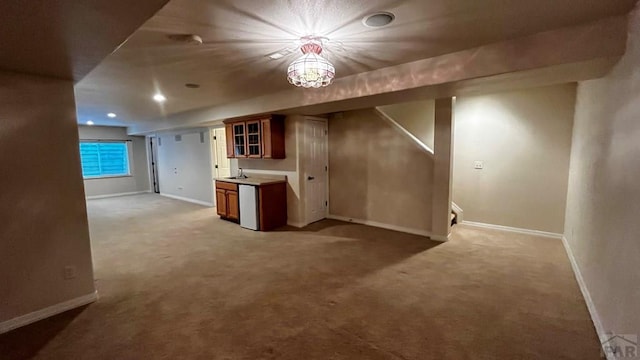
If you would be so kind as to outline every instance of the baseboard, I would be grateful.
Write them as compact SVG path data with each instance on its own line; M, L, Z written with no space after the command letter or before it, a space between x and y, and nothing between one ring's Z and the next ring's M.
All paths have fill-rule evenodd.
M214 204L211 202L206 202L179 196L162 193L158 194L160 195L169 198L177 200L179 200L196 204L209 207L214 207Z
M464 220L464 216L463 209L453 202L451 202L453 212L456 214L456 219L457 223L462 223Z
M98 300L98 294L96 290L95 292L85 295L60 303L23 315L0 323L0 334L5 333L12 330L67 311L79 307L92 303Z
M148 193L152 192L149 190L145 190L147 191L127 192L123 193L107 194L103 195L87 196L86 199L89 200L99 199L117 197L135 195L147 193Z
M565 236L561 237L563 245L568 257L578 284L585 301L593 323L601 343L610 339L611 338L611 334L605 331L592 299L588 290L585 282L572 251ZM614 359L611 354L607 354L607 359Z
M337 215L333 215L329 214L326 218L348 222L351 222L364 225L382 228L390 230L412 234L422 236L429 237L433 239L431 233L427 231L405 227L388 224L375 221L359 219L351 218Z
M306 226L306 224L298 222L295 222L287 221L287 225L298 228L302 228Z
M510 227L506 226L483 223L468 221L462 221L461 224L466 225L483 228L498 230L506 231L528 235L532 235L550 238L558 239L562 239L562 234L529 229Z
M435 235L431 235L429 236L432 240L442 242L446 242L450 240L451 234L446 235L448 236Z

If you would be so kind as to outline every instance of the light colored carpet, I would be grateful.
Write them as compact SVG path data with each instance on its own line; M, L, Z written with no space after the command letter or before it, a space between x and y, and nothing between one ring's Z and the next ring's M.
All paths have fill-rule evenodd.
M300 231L290 228L268 233L254 232L218 219L210 209L150 194L88 201L89 211L98 302L0 336L0 359L38 358L43 359L490 359L599 359L599 343L560 240L556 240L456 225L450 242L440 244L421 237L336 221L322 221Z

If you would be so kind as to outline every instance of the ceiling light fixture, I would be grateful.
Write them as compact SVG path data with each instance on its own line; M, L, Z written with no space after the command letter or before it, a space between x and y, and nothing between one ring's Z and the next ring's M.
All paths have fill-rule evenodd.
M376 28L385 26L389 24L395 20L395 15L389 12L378 12L373 14L366 16L362 21L365 26L372 28Z
M94 122L91 120L89 120L85 123L90 126L94 125Z
M300 39L302 43L301 50L304 55L294 61L289 65L287 73L288 81L293 85L306 88L317 88L329 85L335 76L335 68L332 63L320 55L323 49L322 44L323 38L312 36L307 36Z
M160 93L156 93L153 97L153 100L157 102L161 103L165 101L166 101L166 97Z
M108 113L107 116L110 118L114 118L118 116L116 114L111 112L112 113Z

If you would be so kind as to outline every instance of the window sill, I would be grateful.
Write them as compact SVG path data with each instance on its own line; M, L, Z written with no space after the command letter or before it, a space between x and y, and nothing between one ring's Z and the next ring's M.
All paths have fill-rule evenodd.
M99 176L87 177L83 177L83 180L90 180L107 179L122 178L133 177L133 175L129 175L117 175Z

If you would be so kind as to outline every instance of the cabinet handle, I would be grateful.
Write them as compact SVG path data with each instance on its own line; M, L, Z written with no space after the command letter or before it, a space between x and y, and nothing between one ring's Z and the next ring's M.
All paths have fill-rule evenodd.
M308 176L308 180L314 180L315 178L316 177L310 176Z

